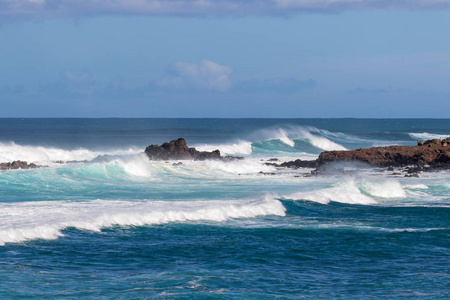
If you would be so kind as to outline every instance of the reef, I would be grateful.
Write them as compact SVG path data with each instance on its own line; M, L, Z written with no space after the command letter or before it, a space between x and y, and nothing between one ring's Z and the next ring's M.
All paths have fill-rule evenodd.
M145 149L145 153L150 160L196 160L200 161L207 160L219 160L226 161L237 160L244 159L241 157L228 156L222 157L219 150L215 150L210 152L206 151L199 151L192 147L188 147L184 138L179 138L179 139L166 142L161 145L150 145Z

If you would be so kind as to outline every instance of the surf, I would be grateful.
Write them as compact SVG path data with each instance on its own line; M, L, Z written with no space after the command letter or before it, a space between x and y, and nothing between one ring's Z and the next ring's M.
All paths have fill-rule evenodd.
M132 147L120 149L114 149L107 151L98 151L90 150L85 148L65 149L54 147L39 146L21 145L14 142L0 142L0 162L11 162L16 160L20 160L40 164L53 164L57 161L61 161L65 162L70 161L90 161L102 155L131 155L143 152L143 149L140 149Z
M285 209L281 202L270 196L266 196L260 199L220 200L208 201L155 201L147 200L125 201L95 200L86 202L50 201L11 203L0 203L0 218L2 222L0 226L0 246L9 243L18 243L30 240L41 239L51 240L64 236L63 229L72 228L96 232L115 226L147 226L177 222L212 222L219 223L233 219L252 218L270 215L285 216Z

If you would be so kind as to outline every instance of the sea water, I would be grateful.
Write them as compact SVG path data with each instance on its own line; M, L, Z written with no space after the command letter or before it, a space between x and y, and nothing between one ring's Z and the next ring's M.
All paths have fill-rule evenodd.
M312 169L284 169L265 164L276 157L275 164L296 159L316 159L323 150L340 150L390 145L413 145L422 140L450 136L450 120L296 119L0 119L0 162L23 160L45 166L37 169L0 171L0 298L111 298L124 299L175 298L269 299L328 298L359 299L376 298L397 299L410 298L441 299L450 297L450 171L421 173L418 178L410 178L393 171L352 166L347 174L305 177ZM219 149L222 155L243 156L244 160L227 162L215 161L149 161L143 152L146 146L165 142L184 137L189 146L205 151Z

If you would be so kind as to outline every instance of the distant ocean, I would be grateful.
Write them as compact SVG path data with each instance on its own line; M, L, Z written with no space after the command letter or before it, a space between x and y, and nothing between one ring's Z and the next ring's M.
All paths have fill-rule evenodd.
M278 169L264 163L275 157L281 162L297 159L315 159L324 150L354 149L395 144L412 146L421 140L450 136L450 119L85 119L0 119L0 163L21 160L47 166L40 169L0 171L0 298L115 299L181 298L204 299L296 299L300 298L319 299L337 298L346 299L450 299L450 171L421 173L418 178L408 178L383 169L353 170L350 175L305 177L312 169ZM184 137L189 146L206 151L219 149L223 155L244 156L244 161L185 161L180 166L171 161L149 161L143 153L146 146Z

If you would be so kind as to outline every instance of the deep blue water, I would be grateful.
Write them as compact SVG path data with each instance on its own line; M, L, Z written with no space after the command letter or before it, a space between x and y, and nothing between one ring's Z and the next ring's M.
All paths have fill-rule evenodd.
M419 178L406 178L391 171L365 169L352 172L349 176L304 177L310 169L289 170L279 169L264 164L270 157L285 161L297 158L314 159L322 150L351 149L391 144L412 145L419 140L450 136L450 120L416 119L383 120L345 119L0 119L0 163L19 159L47 166L39 169L0 171L0 298L93 298L146 299L150 298L295 299L301 298L324 299L336 298L351 299L442 299L450 297L450 175L448 171L420 174ZM151 162L141 153L150 144L158 144L180 137L201 150L219 149L223 154L245 156L244 161L227 163L214 161L199 162L185 161L180 166L169 162Z

